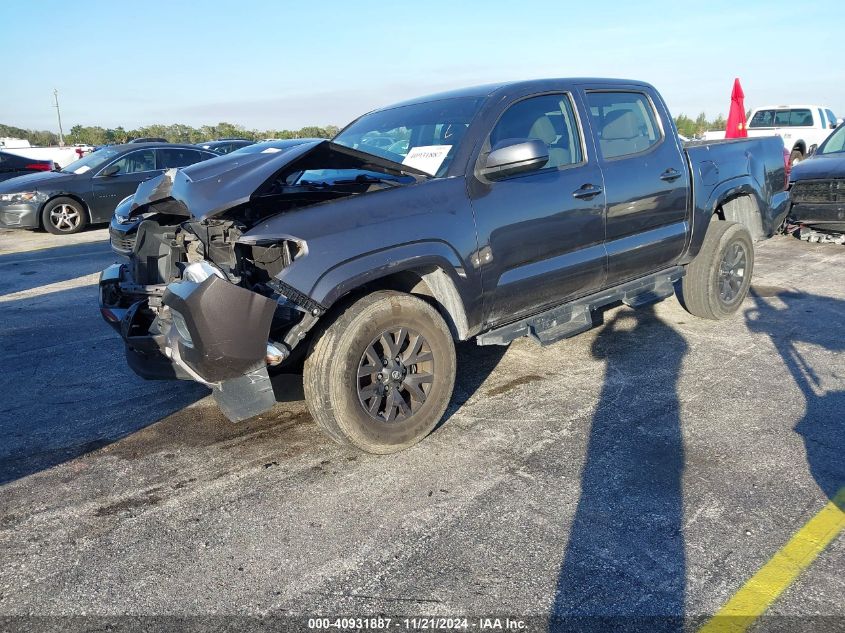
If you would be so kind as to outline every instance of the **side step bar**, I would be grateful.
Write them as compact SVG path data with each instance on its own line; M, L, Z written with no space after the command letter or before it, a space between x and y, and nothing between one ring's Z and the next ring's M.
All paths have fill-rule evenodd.
M534 339L542 345L547 345L583 332L593 327L592 313L595 309L618 301L635 308L665 299L674 293L674 283L684 276L685 271L684 267L676 266L581 298L552 308L544 312L527 318L489 331L477 336L477 345L506 345L518 337L528 336Z

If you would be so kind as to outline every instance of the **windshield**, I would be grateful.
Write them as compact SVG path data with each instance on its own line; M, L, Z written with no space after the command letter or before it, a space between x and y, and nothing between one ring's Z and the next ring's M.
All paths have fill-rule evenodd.
M78 160L71 163L59 171L66 173L82 174L88 171L97 169L119 154L121 150L106 148L94 152Z
M317 139L308 138L304 139L288 139L269 141L256 143L237 149L230 153L234 155L244 154L267 153L276 153L304 143L324 140L326 139Z
M818 154L825 154L842 153L845 149L845 125L840 125L823 143L817 151Z
M465 135L467 128L481 105L483 99L462 97L400 106L367 114L352 123L332 140L336 143L372 154L419 169L432 175L439 176L445 174Z
M309 185L329 187L340 184L377 184L392 185L411 184L417 181L412 176L393 176L380 172L376 172L363 169L313 169L304 171L289 179L289 184Z

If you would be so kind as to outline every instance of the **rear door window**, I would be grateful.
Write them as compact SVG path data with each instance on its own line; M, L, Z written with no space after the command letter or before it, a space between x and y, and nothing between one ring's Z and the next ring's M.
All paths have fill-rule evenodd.
M155 150L151 149L144 149L146 150L135 151L126 155L114 163L119 167L118 174L126 174L137 173L156 170L155 155Z
M197 150L182 148L157 149L159 160L159 168L164 169L175 168L187 166L203 160L204 156Z
M601 92L587 92L587 99L594 127L596 131L602 155L606 160L641 153L658 144L662 139L662 132L658 124L657 116L649 99L645 94L636 92Z

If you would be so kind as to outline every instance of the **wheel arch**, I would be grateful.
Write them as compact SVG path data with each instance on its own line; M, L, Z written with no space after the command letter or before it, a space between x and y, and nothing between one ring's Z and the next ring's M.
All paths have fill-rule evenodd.
M707 226L713 216L717 216L721 220L733 221L744 225L749 231L755 241L763 240L771 234L765 225L762 212L765 204L760 198L760 193L754 180L750 176L740 177L722 183L713 190L703 209L704 213L697 219L701 222L703 230L699 231L697 249L703 241Z
M462 269L452 250L443 243L418 243L402 247L376 252L339 264L322 275L309 295L316 301L329 309L340 301L379 290L393 290L420 296L434 305L445 319L455 340L465 340L470 337L470 330L464 298L460 291Z
M766 231L764 230L760 206L756 196L748 192L740 192L725 198L718 204L714 212L723 220L736 222L744 226L750 233L754 241L759 241L767 237Z

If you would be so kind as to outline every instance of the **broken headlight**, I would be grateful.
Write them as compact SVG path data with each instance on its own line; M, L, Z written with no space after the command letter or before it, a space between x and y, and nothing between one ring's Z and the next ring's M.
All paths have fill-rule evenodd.
M227 277L220 268L204 259L203 261L192 263L186 266L182 276L184 280L196 283L201 283L213 275L217 276L224 280L228 281Z
M23 192L0 194L0 202L10 203L41 202L45 201L48 197L46 194L35 191Z
M178 334L182 340L183 344L189 347L193 347L193 343L191 335L183 315L172 309L170 310L173 326L175 327Z

